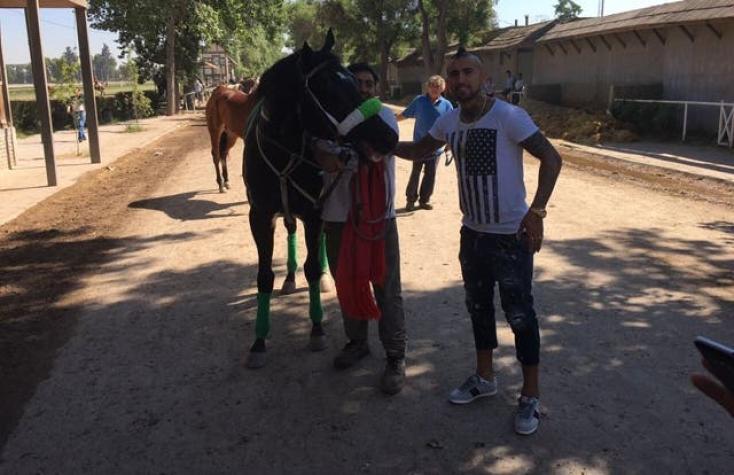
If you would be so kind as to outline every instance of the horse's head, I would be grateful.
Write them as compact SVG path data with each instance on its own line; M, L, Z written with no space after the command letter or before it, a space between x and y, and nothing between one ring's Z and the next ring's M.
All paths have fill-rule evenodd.
M315 51L305 42L303 48L277 63L264 74L258 92L272 98L267 113L286 121L297 110L301 125L313 136L328 139L341 138L353 143L365 143L379 153L385 154L394 149L398 139L397 134L377 113L379 109L377 100L364 101L359 94L353 75L341 65L339 58L332 51L335 36L329 30L323 47Z
M364 101L358 92L354 76L342 66L338 58L331 51L334 44L333 33L329 30L323 47L316 51L312 50L306 42L299 52L301 71L304 76L304 99L302 105L303 122L311 134L323 138L341 138L354 143L367 143L376 151L384 154L393 150L398 140L397 134L379 115L379 103L376 99L369 101Z

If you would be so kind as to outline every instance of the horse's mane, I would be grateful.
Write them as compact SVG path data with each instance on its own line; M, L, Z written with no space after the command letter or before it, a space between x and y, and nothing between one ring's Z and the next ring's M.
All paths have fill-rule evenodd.
M299 62L303 50L299 50L279 60L264 72L252 97L256 102L262 99L267 100L270 115L274 120L284 114L292 114L294 106L303 94L302 73ZM333 53L318 50L310 52L312 65L318 64L329 59L338 59Z

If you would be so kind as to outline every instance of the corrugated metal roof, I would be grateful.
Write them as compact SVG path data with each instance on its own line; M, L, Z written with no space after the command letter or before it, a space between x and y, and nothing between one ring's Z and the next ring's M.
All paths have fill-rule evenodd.
M599 18L589 18L576 20L556 25L537 40L543 42L576 37L591 36L636 29L648 29L667 25L711 21L734 18L734 0L685 0L606 16Z
M544 28L548 28L556 21L547 21L526 26L510 27L497 30L498 34L491 38L484 46L469 49L474 52L503 49L516 47L527 41L532 41L535 35L541 33Z

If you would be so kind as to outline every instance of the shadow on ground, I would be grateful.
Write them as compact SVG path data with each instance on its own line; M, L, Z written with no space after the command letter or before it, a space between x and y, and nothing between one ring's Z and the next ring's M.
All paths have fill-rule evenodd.
M153 210L163 212L172 219L187 221L192 220L226 217L244 216L242 213L238 213L231 209L248 202L216 203L218 202L198 198L199 195L207 194L208 193L190 192L173 195L147 199L136 201L129 204L129 208Z
M307 293L274 298L268 367L254 372L242 366L254 334L255 267L222 260L183 270L157 272L131 286L121 301L82 308L60 308L60 315L82 315L75 336L60 354L56 365L65 372L43 383L26 411L22 433L10 439L3 457L7 471L108 472L123 468L130 471L215 472L323 473L550 473L592 471L607 473L682 472L721 473L727 470L734 452L729 417L691 388L686 376L698 363L691 339L701 333L734 343L734 301L719 290L732 288L731 261L719 257L725 249L716 243L680 239L660 241L655 231L619 230L594 240L548 242L548 250L564 258L568 266L559 277L539 263L535 292L542 321L544 414L540 432L531 438L516 437L510 429L520 379L511 336L502 322L497 360L501 394L462 408L448 405L445 394L472 371L473 345L460 282L431 292L404 292L409 338L409 384L399 396L387 398L374 389L383 365L379 345L373 333L373 355L351 371L335 372L330 361L344 341L333 296L326 307L330 350L311 354L306 348L309 330ZM117 261L133 249L191 236L169 236L154 240L102 246L96 256L118 253ZM697 266L682 270L665 262L683 253ZM276 262L276 275L283 277L285 262ZM118 266L98 272L118 273L125 269Z

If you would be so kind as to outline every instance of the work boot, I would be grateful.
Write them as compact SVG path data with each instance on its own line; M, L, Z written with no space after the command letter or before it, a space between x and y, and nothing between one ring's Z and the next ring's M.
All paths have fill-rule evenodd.
M360 360L367 356L370 352L369 347L366 341L350 340L335 358L333 363L335 368L341 370L346 369L356 364Z
M419 202L419 207L424 210L434 210L433 205L428 202L421 202L420 204Z
M405 359L400 357L395 357L387 356L385 369L380 381L380 388L384 394L395 395L401 391L405 382L405 372L406 366Z
M407 202L405 209L406 212L410 212L415 211L416 207L414 202Z

